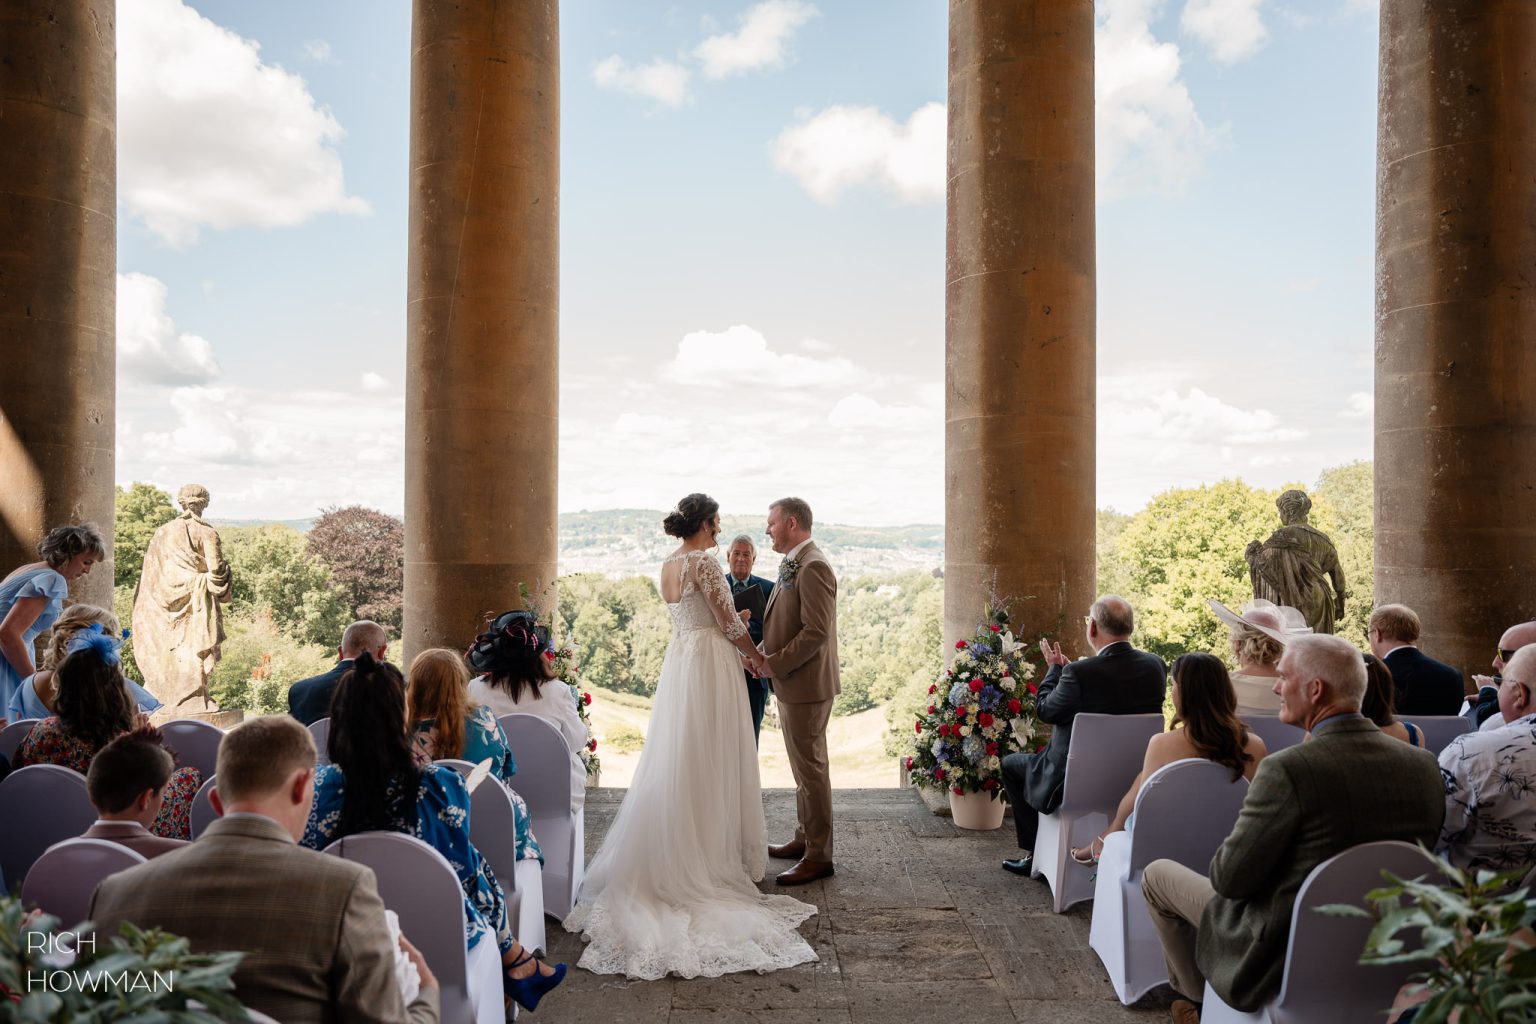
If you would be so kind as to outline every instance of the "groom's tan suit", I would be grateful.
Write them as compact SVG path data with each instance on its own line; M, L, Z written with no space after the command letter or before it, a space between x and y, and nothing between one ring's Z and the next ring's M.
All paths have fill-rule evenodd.
M787 581L782 574L769 600L764 616L763 649L772 673L772 689L778 700L778 711L796 787L798 824L795 839L806 843L805 861L833 861L831 792L826 734L834 697L841 691L836 631L837 580L830 564L812 541L795 556L799 567Z

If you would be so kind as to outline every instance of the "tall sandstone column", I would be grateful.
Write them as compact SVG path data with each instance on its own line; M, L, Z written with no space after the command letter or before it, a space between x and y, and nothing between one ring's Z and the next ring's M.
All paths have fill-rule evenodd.
M1536 617L1536 215L1536 4L1529 0L1382 0L1381 13L1378 141L1375 432L1376 597L1379 602L1398 601L1412 606L1423 618L1425 652L1465 670L1486 671L1499 633L1510 624Z
M37 558L35 546L49 527L93 521L111 546L114 509L115 411L115 0L10 0L0 6L0 575ZM72 586L72 598L112 607L112 566L104 565Z
M1015 605L1015 629L1026 638L1056 631L1070 646L1080 644L1078 622L1092 601L1095 582L1095 290L1094 16L1092 0L950 0L946 311L946 537L945 633L949 642L972 631L988 594L1024 599Z
M484 615L519 606L518 583L535 590L553 582L556 570L558 311L558 5L556 0L415 0L412 50L406 438L404 656L432 645L464 648L483 625Z

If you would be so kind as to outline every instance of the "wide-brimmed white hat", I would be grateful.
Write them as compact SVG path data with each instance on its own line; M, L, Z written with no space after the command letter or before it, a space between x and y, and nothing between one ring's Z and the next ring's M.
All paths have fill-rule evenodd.
M1250 628L1284 644L1295 637L1312 633L1301 612L1294 607L1277 605L1264 599L1256 599L1244 605L1241 613L1235 612L1223 603L1214 599L1208 599L1209 604L1215 614L1230 626L1241 628ZM1263 617L1279 623L1278 629L1271 621L1254 620L1254 612L1265 613Z

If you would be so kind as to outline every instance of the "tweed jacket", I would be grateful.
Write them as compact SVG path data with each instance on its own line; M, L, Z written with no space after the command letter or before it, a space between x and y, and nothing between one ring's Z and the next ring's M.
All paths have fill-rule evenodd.
M142 825L135 821L119 821L98 819L81 837L114 842L138 853L147 859L190 846L188 841L160 837L151 833Z
M299 847L279 824L262 816L241 814L216 820L193 844L107 878L96 889L89 915L103 934L116 934L122 920L186 937L195 952L246 951L234 975L236 997L246 1006L289 1024L344 1022L437 1022L438 988L427 988L407 1009L394 977L394 954L374 876L368 867Z
M839 659L836 630L837 581L833 569L814 542L808 543L797 556L799 567L792 580L776 583L764 616L762 648L773 674L772 687L775 696L784 703L813 703L832 700L840 691Z
M1364 717L1340 717L1316 728L1312 740L1270 754L1260 762L1233 830L1214 855L1208 875L1215 894L1203 913L1197 934L1197 965L1217 993L1233 1008L1251 1013L1278 995L1295 898L1305 878L1317 864L1350 847L1373 841L1398 840L1434 847L1445 815L1445 792L1435 755L1387 736Z

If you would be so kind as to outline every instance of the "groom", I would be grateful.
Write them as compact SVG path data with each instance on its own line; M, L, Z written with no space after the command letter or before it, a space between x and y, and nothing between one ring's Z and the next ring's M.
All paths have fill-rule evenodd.
M779 885L802 885L833 874L832 809L826 731L834 698L840 691L836 627L836 578L827 560L811 539L812 515L809 505L799 498L784 498L770 505L766 530L774 551L785 556L765 612L762 643L796 788L798 826L792 841L768 849L771 857L798 860L794 867L776 877Z

